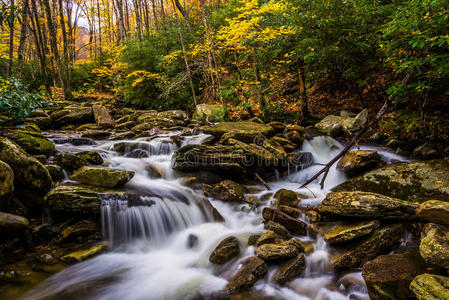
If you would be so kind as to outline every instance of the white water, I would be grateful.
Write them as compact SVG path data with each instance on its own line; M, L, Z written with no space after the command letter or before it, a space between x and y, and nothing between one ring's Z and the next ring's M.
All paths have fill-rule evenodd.
M127 152L121 155L113 151L114 144L122 141L104 143L96 146L82 146L58 145L59 149L70 151L95 150L100 151L110 167L132 170L137 173L126 187L145 195L132 205L130 199L105 199L102 203L102 216L103 234L114 250L110 252L73 266L51 277L28 293L25 299L103 299L108 300L191 299L221 290L238 267L241 260L254 254L254 247L245 247L250 234L264 232L260 208L252 209L246 204L232 205L213 199L209 199L225 219L224 223L213 222L210 217L204 214L196 201L203 197L202 193L183 186L181 178L176 178L171 167L171 156L175 148L174 144L166 144L170 136L163 136L149 141L142 139L127 142L139 143L151 150L148 158L135 158L125 157ZM307 267L301 277L292 281L284 288L271 283L268 275L253 287L264 294L286 299L369 299L360 272L351 273L339 278L332 272L329 263L332 251L320 236L314 238L307 236L300 239L313 242L315 251L306 256ZM271 194L281 188L292 189L304 194L308 198L301 201L301 205L312 206L319 204L330 188L344 181L346 177L333 167L328 174L324 190L320 189L318 181L301 190L297 188L320 169L321 165L315 165L300 171L291 170L289 175L269 184L273 191L265 191L263 187L258 187L262 192L252 195L266 200L265 206L272 202ZM242 246L241 256L224 266L215 266L208 261L210 253L221 240L230 235L237 236ZM343 146L330 137L317 137L304 143L302 150L312 152L315 163L327 163ZM187 137L183 143L201 143L207 135ZM159 170L162 178L154 178L150 170ZM197 243L189 244L192 235L196 237ZM274 267L270 267L270 274L274 272Z

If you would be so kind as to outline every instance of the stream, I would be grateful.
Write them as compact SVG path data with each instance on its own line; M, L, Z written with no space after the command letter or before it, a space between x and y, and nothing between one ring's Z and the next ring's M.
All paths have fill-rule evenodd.
M315 173L341 150L345 146L330 137L320 136L305 141L300 151L312 152L315 164L303 170L289 170L287 176L279 175L276 180L268 183L272 190L268 192L263 185L248 186L253 196L264 204L254 208L247 203L232 204L210 198L209 200L224 218L226 222L216 222L202 208L199 201L204 195L202 191L192 189L183 184L184 180L173 171L171 158L176 147L169 137L179 132L161 133L151 140L146 139L111 141L96 141L96 145L76 146L69 144L58 144L56 150L77 152L87 150L99 151L109 167L135 171L135 176L124 187L141 193L139 201L108 198L102 199L101 218L103 236L111 249L106 253L74 265L48 278L26 294L23 299L90 299L109 300L188 299L211 298L211 294L222 289L239 268L239 264L244 258L255 255L255 246L246 246L250 235L264 232L261 213L263 207L273 203L273 194L281 188L290 189L305 195L305 199L301 200L300 206L315 206L319 204L331 188L345 181L345 175L332 166L322 191L317 181L300 190L299 186ZM273 284L270 279L277 267L271 265L267 276L256 283L253 289L258 294L279 299L370 299L360 270L338 275L333 272L329 262L332 256L337 255L336 250L325 243L321 235L309 233L305 236L296 237L305 243L313 245L313 249L306 254L306 269L301 276L283 287ZM209 261L209 255L219 242L230 235L238 237L242 250L239 256L223 266L212 265ZM136 155L129 149L119 152L114 151L114 144L123 142L137 143L145 155ZM376 149L386 162L401 160L405 158L373 146L361 146L361 149ZM199 134L185 137L183 144L199 144L207 139L209 135ZM308 224L308 218L304 214L301 219ZM155 176L155 169L162 177Z

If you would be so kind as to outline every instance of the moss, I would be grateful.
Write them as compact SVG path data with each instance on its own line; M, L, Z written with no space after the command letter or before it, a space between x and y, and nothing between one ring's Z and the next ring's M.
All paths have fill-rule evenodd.
M415 295L419 300L425 300L429 299L438 300L444 300L449 299L449 277L431 274L421 274L414 279L410 285L410 289Z
M88 258L98 254L104 250L105 250L107 246L106 245L105 243L101 243L103 244L96 245L88 249L76 251L61 257L61 261L68 262L80 262Z
M280 205L284 205L292 207L297 207L299 201L298 200L298 195L293 191L285 189L280 189L275 193L274 198L277 199L276 206L279 210Z
M324 240L329 243L337 243L349 241L363 236L367 235L380 226L380 222L376 220L372 221L360 222L347 225L340 225L333 228L324 236Z
M52 142L45 138L39 133L34 132L30 131L20 130L9 130L4 135L11 139L24 149L28 153L34 155L42 154L48 156L54 153L55 149L55 145Z
M73 180L89 185L111 188L121 186L125 184L133 177L135 173L131 171L122 170L99 167L87 166L83 166L74 173L70 178Z

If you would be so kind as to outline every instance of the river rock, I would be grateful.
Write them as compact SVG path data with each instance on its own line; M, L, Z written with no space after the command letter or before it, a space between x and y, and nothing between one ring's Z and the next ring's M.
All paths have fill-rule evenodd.
M378 168L368 172L361 176L353 178L334 188L334 191L355 191L355 190L379 193L384 195L414 202L423 202L430 200L438 199L442 201L449 201L449 161L443 160L433 160L431 161L419 161L395 163Z
M267 221L264 227L264 228L268 230L273 232L279 236L286 239L290 239L292 236L292 235L285 227L278 223L271 221Z
M90 123L94 120L93 111L92 113L92 107L68 106L61 110L53 112L50 116L53 124L57 127L59 127L70 124L77 124Z
M224 264L233 258L239 255L240 253L240 247L239 242L237 238L233 236L231 236L227 238L220 242L211 254L209 258L209 261L215 264L220 264L220 265Z
M76 171L70 178L73 180L80 182L84 184L103 187L111 188L123 186L125 184L134 176L135 172L118 169L114 169L102 167L90 166L83 166Z
M297 256L286 262L278 268L278 270L273 274L272 280L276 283L280 285L284 285L295 278L300 276L306 267L305 257L303 253L302 253Z
M355 191L356 192L333 192L326 195L326 197L318 207L319 213L326 215L344 217L355 217L373 219L388 219L407 220L416 218L416 212L418 205L410 202L392 198L379 194Z
M277 143L282 146L283 149L287 152L291 152L297 148L296 144L292 142L288 139L283 137L274 136L269 139L269 140Z
M114 122L107 109L104 105L95 104L92 106L92 110L96 124L100 127L113 127L114 123Z
M273 121L267 124L267 125L272 127L274 129L275 133L283 133L286 127L286 125L278 121Z
M74 263L83 261L100 253L105 250L106 250L107 246L105 243L101 243L90 248L77 251L68 254L61 257L60 260L64 262L70 263Z
M128 195L120 191L113 191L95 187L85 186L64 185L60 185L49 192L44 198L44 204L54 213L62 215L71 215L76 214L94 216L100 216L101 199L105 196L112 196L117 199L125 199Z
M75 154L67 153L60 153L55 156L55 162L63 168L72 171L78 169L89 164L86 159L80 157Z
M57 165L45 165L45 166L49 172L51 177L54 182L57 182L65 178L64 170L59 166Z
M211 123L215 122L219 122L223 121L226 113L226 109L225 107L221 105L205 104L200 104L196 106L195 111L193 115L193 118L199 121L203 122L207 122Z
M257 281L265 276L268 271L268 267L265 261L256 256L251 257L247 258L241 262L241 266L242 265L235 275L229 282L225 289L226 293L233 294L240 291L251 288Z
M6 163L2 161L0 161L0 207L2 207L1 203L1 199L11 195L14 190L14 174L10 166Z
M170 111L159 112L153 111L149 111L140 115L137 119L138 125L135 126L130 130L139 132L149 130L156 127L168 127L181 126L186 125L189 119L188 114L181 110L174 110Z
M449 225L449 202L445 202L437 200L430 200L420 204L417 213L418 217L427 221L435 223Z
M236 182L231 180L225 180L213 185L211 189L204 189L205 194L210 197L229 202L244 202L244 194L246 193L246 189L243 186Z
M55 145L40 133L27 130L19 129L9 129L4 132L4 136L12 140L21 147L29 154L34 155L44 155L48 157L54 153L55 149Z
M449 299L449 277L431 274L425 273L427 274L422 274L416 277L415 278L410 285L410 289L414 294L418 300L444 300Z
M424 144L417 147L413 150L413 156L420 159L434 159L439 157L440 156L437 150L432 146L427 143Z
M368 110L366 109L361 112L355 117L347 117L331 115L326 116L325 118L315 125L316 128L332 136L338 136L342 131L355 132L361 129L363 125L367 122L368 118Z
M296 147L300 147L303 143L305 138L304 135L304 133L301 133L295 130L291 130L293 131L287 131L289 132L285 133L284 137L293 143Z
M276 235L274 231L268 230L268 231L260 235L256 242L256 246L260 246L264 244L270 243L274 243L276 238Z
M243 121L237 122L222 122L216 125L200 127L204 133L210 134L220 139L224 134L232 135L232 139L233 138L241 141L247 143L252 143L256 137L261 135L266 136L270 136L274 134L274 131L272 127L267 125L253 122ZM231 137L231 136L228 136L228 140Z
M301 235L305 235L307 231L307 224L300 220L294 218L283 212L271 208L265 207L262 212L263 218L267 221L271 221L276 222L282 225L289 231L293 234Z
M95 139L103 139L109 137L112 133L113 132L102 130L90 130L83 133L82 136L83 137ZM119 129L116 125L115 128Z
M76 241L77 238L88 235L92 233L96 233L98 230L98 228L95 222L88 220L83 220L81 221L76 223L72 225L67 227L62 231L59 234L55 239L54 242L57 243L64 243L72 241Z
M346 242L369 234L380 226L380 222L377 220L370 221L360 222L344 225L338 225L333 228L324 236L324 240L328 243L332 244L333 243L337 243Z
M449 226L441 225L439 224L429 223L425 225L421 234L421 240L419 248L421 256L428 264L440 266L444 268L449 269Z
M281 205L284 205L292 207L297 207L298 203L299 203L298 199L298 195L293 191L285 189L280 189L275 193L274 197L277 201L276 202L276 208L278 208L278 210Z
M338 163L336 168L342 171L349 176L353 176L367 171L372 169L378 166L381 160L381 158L377 151L369 150L358 150L354 151L351 151L345 154L342 159Z
M356 245L331 260L331 262L336 272L359 267L368 261L380 255L391 252L399 243L404 231L404 226L401 224L394 224L376 230L368 237Z
M296 239L293 238L289 240L278 244L270 243L261 245L256 248L256 255L266 261L279 260L291 258L297 256L300 252L304 251L304 246Z
M29 222L26 218L8 213L0 212L0 232L3 232L3 234L8 233L11 231L18 231L23 230L29 226Z
M88 164L93 165L102 165L104 161L103 160L103 159L99 153L94 151L82 151L75 154L78 157L86 161Z
M33 111L33 113L32 111L27 119L26 117L26 121L29 122L36 124L39 128L44 129L49 129L51 126L51 120L50 116L46 113L45 112Z
M14 180L27 189L35 190L39 192L46 192L51 189L52 183L51 176L43 164L27 153L19 146L7 138L0 137L0 160L8 164L14 172Z
M367 286L370 298L374 300L378 300L389 299L393 300L398 299L409 299L414 297L409 288L411 282L416 276L425 272L426 268L425 264L417 251L408 251L403 253L386 255L382 255L364 264L362 275Z

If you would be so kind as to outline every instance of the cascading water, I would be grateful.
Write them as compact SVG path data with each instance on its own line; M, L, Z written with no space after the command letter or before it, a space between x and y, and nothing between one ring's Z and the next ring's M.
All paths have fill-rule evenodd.
M68 268L54 275L28 293L25 299L118 299L142 300L155 299L192 299L221 290L242 259L254 255L254 247L243 247L240 256L223 267L212 265L208 259L211 252L222 239L231 235L236 236L242 245L246 245L248 236L264 231L259 207L255 209L246 204L231 204L220 201L209 199L224 218L226 222L216 223L205 213L198 201L204 195L183 185L181 178L177 178L171 167L171 156L176 147L169 134L148 140L142 139L127 141L108 142L95 146L83 146L57 145L67 150L78 151L95 149L101 152L110 167L126 169L136 172L135 176L125 187L140 196L130 199L115 199L108 197L102 200L102 222L104 238L109 241L112 251ZM259 281L253 288L264 294L282 299L369 299L360 272L347 274L340 278L332 272L329 263L333 251L319 235L300 237L303 241L313 243L314 251L306 255L307 268L301 276L282 288L272 283L269 276ZM347 178L333 166L329 173L323 191L318 181L299 191L298 187L340 151L342 145L330 137L318 137L303 143L302 151L312 152L314 165L299 171L290 170L289 176L269 183L271 191L263 191L252 195L267 205L272 201L272 193L281 188L296 190L306 196L300 205L313 206L319 204L331 187L342 182ZM203 134L186 137L182 145L202 142L209 137ZM390 159L402 159L390 154L381 152ZM137 149L140 155L129 155ZM309 222L304 215L303 221ZM256 186L261 191L265 188ZM272 266L270 274L275 270Z

